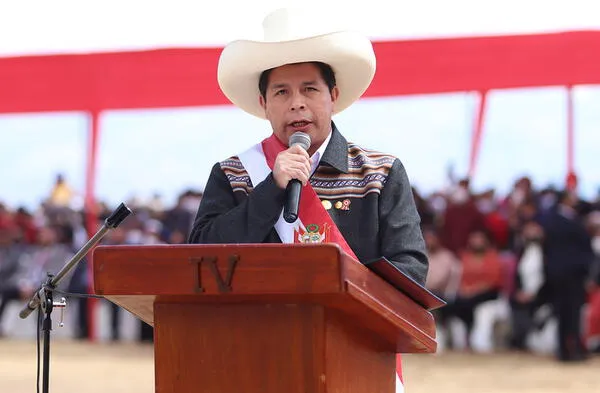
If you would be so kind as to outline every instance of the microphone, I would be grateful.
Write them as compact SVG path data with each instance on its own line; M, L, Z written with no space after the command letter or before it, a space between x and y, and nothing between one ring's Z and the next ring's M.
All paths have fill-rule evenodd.
M298 179L291 179L286 188L286 193L283 214L284 220L289 223L292 223L296 221L298 217L298 211L300 198L301 194L302 184ZM304 150L308 150L311 144L311 140L308 134L301 132L296 132L289 138L289 146L300 145Z

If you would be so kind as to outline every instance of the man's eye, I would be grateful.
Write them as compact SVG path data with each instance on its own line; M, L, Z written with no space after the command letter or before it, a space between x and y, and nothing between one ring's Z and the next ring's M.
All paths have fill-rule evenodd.
M281 95L285 94L286 90L282 89L281 90L277 90L275 93L275 95Z

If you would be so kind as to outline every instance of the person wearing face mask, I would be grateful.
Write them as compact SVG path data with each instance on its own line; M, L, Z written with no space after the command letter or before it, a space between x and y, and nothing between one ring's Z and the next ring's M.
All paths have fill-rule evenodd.
M474 323L474 312L477 306L485 302L498 299L503 283L503 268L501 258L491 240L489 233L484 230L475 230L469 234L467 247L459 253L462 268L460 282L456 298L448 304L446 312L448 316L454 316L462 320L466 326L466 341L468 346Z
M455 254L443 246L440 239L439 234L433 227L425 227L423 231L426 243L429 260L429 268L426 279L426 288L439 297L447 302L451 302L455 297L460 278L460 263ZM443 344L448 341L441 335L448 330L448 314L445 306L432 312L439 330L438 342Z
M493 189L485 192L477 197L477 208L482 215L485 227L490 233L496 246L500 250L507 249L509 245L510 229L509 223L503 212L500 211L495 196L495 192Z
M536 222L531 220L524 223L520 236L519 247L517 254L517 264L514 274L514 288L509 297L512 315L511 321L512 325L510 342L510 346L514 349L522 350L526 349L526 339L528 334L534 326L533 316L536 310L545 303L545 287L544 260L542 247L543 237L543 228Z
M459 182L457 186L451 192L448 197L448 205L443 215L441 232L440 235L444 246L453 252L458 253L467 245L469 236L473 231L486 229L484 215L480 212L470 191L468 178Z

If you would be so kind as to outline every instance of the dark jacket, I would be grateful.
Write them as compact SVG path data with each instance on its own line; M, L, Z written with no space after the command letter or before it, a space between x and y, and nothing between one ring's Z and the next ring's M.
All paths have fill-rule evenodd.
M358 259L364 263L378 258L385 257L418 282L424 284L428 267L428 261L419 218L406 172L400 160L392 156L364 149L347 142L333 124L333 133L318 167L309 182L321 200L329 200L332 206L328 211ZM208 180L189 239L189 243L281 243L280 238L274 228L284 205L285 190L279 188L270 173L259 185L254 185L237 157L233 157L214 165ZM349 210L335 208L336 202L350 201Z
M547 273L548 278L553 281L562 282L569 279L583 282L588 275L594 259L594 256L591 244L591 239L581 219L577 216L569 217L561 214L559 208L556 208L547 214L542 223L545 231L544 251Z

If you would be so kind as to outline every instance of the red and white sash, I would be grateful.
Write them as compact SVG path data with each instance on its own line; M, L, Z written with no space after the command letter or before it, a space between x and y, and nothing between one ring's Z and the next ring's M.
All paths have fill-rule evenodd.
M309 183L302 188L299 206L298 219L293 223L287 223L283 217L283 208L278 220L274 226L283 243L337 243L345 253L358 260L329 214L323 206L313 187ZM260 184L271 172L277 155L288 148L274 134L260 143L255 145L238 156L249 176L253 185ZM396 393L404 392L402 380L401 359L399 354L397 358L396 387Z

